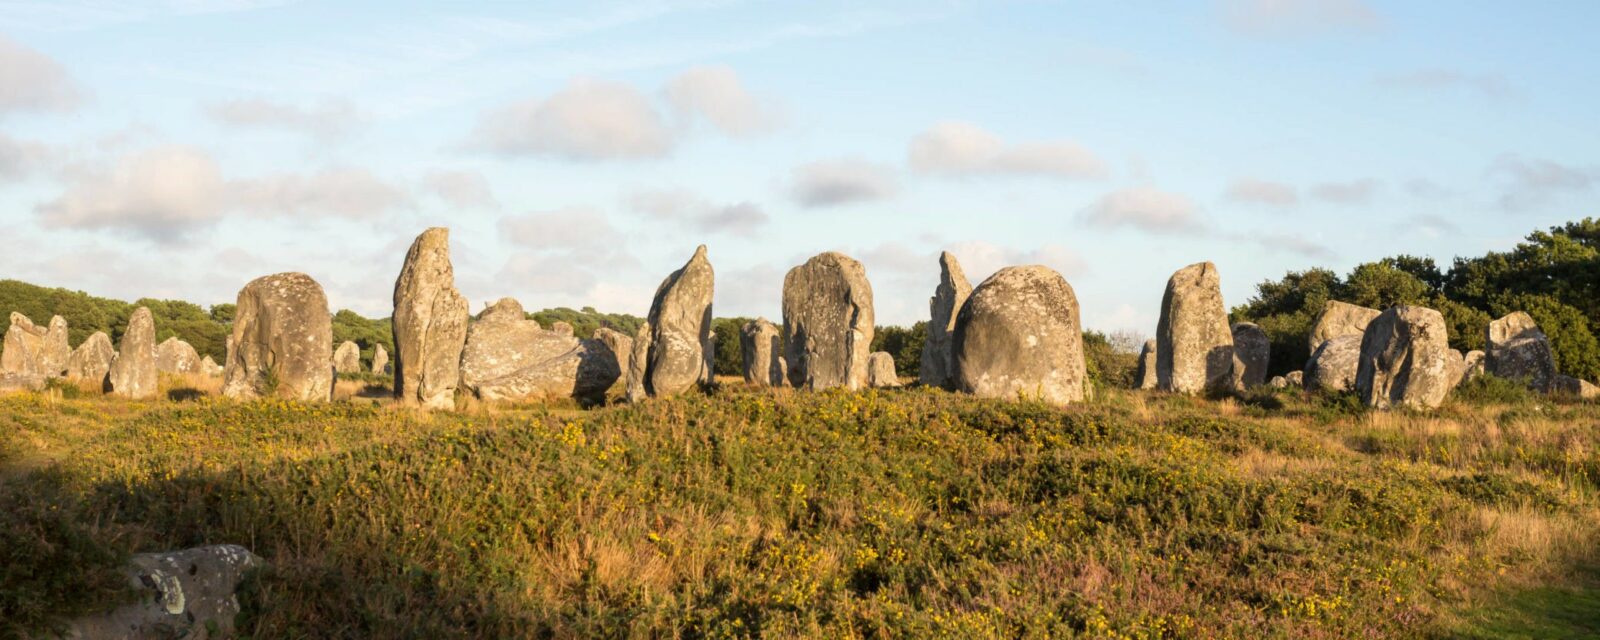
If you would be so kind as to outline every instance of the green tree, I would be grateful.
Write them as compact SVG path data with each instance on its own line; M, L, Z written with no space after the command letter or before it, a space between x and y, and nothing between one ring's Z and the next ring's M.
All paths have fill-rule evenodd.
M332 319L333 341L334 348L346 341L353 341L360 347L363 366L369 368L377 345L382 344L386 351L391 354L395 352L392 330L392 321L388 318L368 319L346 308L335 313Z
M744 324L751 319L736 316L735 318L717 318L713 320L714 340L714 373L718 375L731 376L743 376L743 360L741 340L741 331Z
M897 375L904 377L916 377L920 372L921 353L926 339L926 322L917 322L909 328L891 325L876 327L870 350L874 352L887 352L894 358Z
M1415 275L1396 266L1389 260L1360 264L1346 277L1338 299L1354 304L1381 310L1398 304L1424 305L1432 300L1433 288Z
M1231 314L1232 322L1247 321L1256 323L1270 339L1269 375L1279 375L1302 368L1310 356L1307 341L1312 325L1328 300L1337 299L1344 287L1343 281L1330 269L1314 268L1306 271L1288 273L1281 279L1264 281L1257 285L1257 294L1244 304L1234 308Z

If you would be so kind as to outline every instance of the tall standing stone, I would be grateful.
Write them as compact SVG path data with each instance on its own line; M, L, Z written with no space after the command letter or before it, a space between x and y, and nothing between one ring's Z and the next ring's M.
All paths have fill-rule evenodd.
M361 372L360 353L360 347L352 341L344 341L335 349L332 359L336 373L357 373Z
M984 397L1013 398L1024 395L1060 405L1084 400L1087 379L1078 302L1071 286L1060 274L1046 267L1035 265L1004 268L977 286L959 312L953 345L958 389Z
M670 396L712 380L710 367L714 354L712 327L712 304L714 284L714 273L704 245L700 245L691 258L683 267L667 276L658 288L651 305L647 320L652 332L640 382L645 394L652 397ZM630 388L635 385L630 378Z
M49 323L39 355L39 367L42 374L51 377L58 377L65 374L72 351L69 343L68 328L68 323L62 316L57 315L52 317Z
M784 384L783 368L781 364L782 336L780 328L763 318L758 318L745 323L741 328L741 346L744 381L759 386L780 386Z
M200 372L201 359L198 353L192 345L174 336L160 343L157 347L157 367L159 372L173 374L191 374Z
M29 318L19 312L11 312L10 323L4 338L4 348L0 355L0 372L11 373L22 375L44 375L45 371L41 363L47 330L36 326Z
M1547 337L1527 313L1518 311L1507 315L1490 323L1487 330L1486 365L1489 372L1498 377L1522 381L1534 390L1548 391L1556 375L1554 355Z
M1344 336L1354 336L1358 338L1364 335L1367 325L1380 314L1378 310L1329 299L1325 304L1324 308L1317 318L1308 337L1308 352L1315 352L1325 341Z
M1181 268L1170 278L1164 294L1157 331L1157 374L1159 387L1168 391L1187 394L1227 391L1230 387L1234 355L1232 335L1220 290L1220 278L1214 265L1208 261Z
M1255 323L1241 322L1233 324L1231 331L1234 350L1233 377L1235 388L1242 390L1265 384L1270 358L1270 341L1264 331Z
M386 375L389 363L389 358L387 350L383 344L377 344L374 348L374 353L372 363L372 373L376 375Z
M460 377L460 363L466 338L469 310L467 301L455 288L449 250L449 233L448 228L436 227L424 231L411 245L394 289L392 323L395 348L395 394L403 402L433 408L449 409L454 407L454 393Z
M331 318L325 293L320 285L306 274L291 272L264 276L248 283L238 294L232 334L232 345L224 367L223 394L228 397L245 399L266 396L274 396L307 401L330 400L333 386Z
M955 322L961 308L973 290L955 256L948 252L942 252L939 260L941 269L940 282L933 297L929 300L930 318L920 364L919 381L925 385L951 389L954 385L954 359L952 345Z
M144 399L155 397L158 392L157 348L153 316L147 308L139 307L130 317L122 337L118 355L111 365L108 374L108 385L111 394L132 399Z
M117 354L116 350L109 336L103 332L95 332L69 355L67 377L76 380L104 383Z
M1446 326L1442 315L1436 310L1416 306L1400 305L1386 310L1369 324L1362 341L1355 389L1367 406L1382 409L1397 407L1432 408L1439 406L1453 387L1456 374L1448 344Z
M1157 363L1157 341L1153 339L1145 340L1138 357L1136 376L1137 389L1146 390L1158 388Z
M864 269L859 262L840 253L828 252L816 256L786 273L783 289L782 310L784 321L785 357L789 382L794 386L814 390L841 387L854 390L864 387L868 381L868 357L875 330L874 321L873 293Z
M649 396L645 386L646 373L646 364L649 358L653 333L650 323L646 321L640 325L633 339L633 350L629 360L629 367L626 373L626 388L625 397L628 402L640 402Z

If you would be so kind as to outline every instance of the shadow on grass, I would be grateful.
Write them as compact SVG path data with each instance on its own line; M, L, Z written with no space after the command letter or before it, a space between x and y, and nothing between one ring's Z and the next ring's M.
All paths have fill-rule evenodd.
M1569 585L1546 586L1503 592L1498 599L1463 615L1461 624L1440 637L1480 639L1537 639L1542 640L1600 638L1600 568L1589 568Z

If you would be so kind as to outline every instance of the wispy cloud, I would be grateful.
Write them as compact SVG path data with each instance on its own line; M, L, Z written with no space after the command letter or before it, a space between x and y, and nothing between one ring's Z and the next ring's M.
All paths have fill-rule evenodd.
M1204 226L1198 218L1195 205L1187 197L1149 187L1131 187L1108 193L1079 213L1079 219L1087 226L1105 228L1132 227L1149 233L1162 234L1190 233L1203 230Z
M913 138L908 147L908 162L913 169L922 173L953 175L999 174L1022 175L1039 175L1063 178L1088 179L1105 177L1107 171L1103 162L1085 147L1069 141L1055 141L1007 144L994 134L971 123L947 121L939 123Z
M634 210L656 219L686 225L692 230L702 233L727 233L750 238L770 221L770 216L757 204L746 201L724 204L718 204L690 191L678 189L651 189L636 191L627 198L629 206Z
M244 128L277 128L325 138L345 135L364 118L349 101L332 100L310 107L306 107L263 99L255 98L234 100L208 105L205 109L206 114L213 120L225 125Z
M1233 31L1254 36L1283 36L1306 35L1338 31L1370 31L1381 27L1385 21L1365 0L1221 0L1217 3L1224 22Z
M1498 203L1503 210L1517 211L1539 206L1559 194L1588 191L1600 181L1600 169L1572 166L1545 159L1530 159L1508 154L1496 159L1487 170L1489 175L1500 180L1504 189Z
M1225 195L1229 201L1283 208L1293 207L1299 203L1298 190L1293 186L1281 183L1250 178L1241 178L1232 182Z
M0 116L16 111L65 111L76 107L82 100L82 93L61 65L46 55L0 35Z
M703 119L726 134L733 136L748 136L770 131L778 125L780 118L775 108L749 92L733 69L723 65L692 68L670 80L662 92L682 120Z
M1345 182L1330 182L1314 185L1310 190L1312 197L1330 203L1344 205L1357 205L1370 203L1382 187L1382 183L1372 179L1361 179Z
M856 159L847 158L837 160L819 161L801 165L793 169L790 184L790 192L795 201L808 208L819 208L884 199L894 195L899 189L893 170L885 166Z
M575 160L629 159L662 157L669 152L674 142L672 132L646 96L628 85L579 78L549 98L519 102L486 114L479 122L470 142L472 146L508 156L527 155L553 155Z

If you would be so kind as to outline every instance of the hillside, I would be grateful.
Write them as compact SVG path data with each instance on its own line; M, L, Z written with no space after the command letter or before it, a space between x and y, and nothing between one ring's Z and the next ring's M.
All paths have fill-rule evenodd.
M1600 407L1552 403L1484 378L1435 414L1367 413L1345 400L1283 391L1223 402L1116 390L1064 410L1032 403L980 400L932 390L802 393L724 387L712 393L595 410L531 406L426 415L351 400L313 406L281 401L125 403L65 387L0 400L0 635L32 628L111 598L109 570L127 552L231 541L249 546L272 564L248 585L243 628L253 637L1119 637L1513 637L1580 637L1597 629L1596 522L1600 515Z

